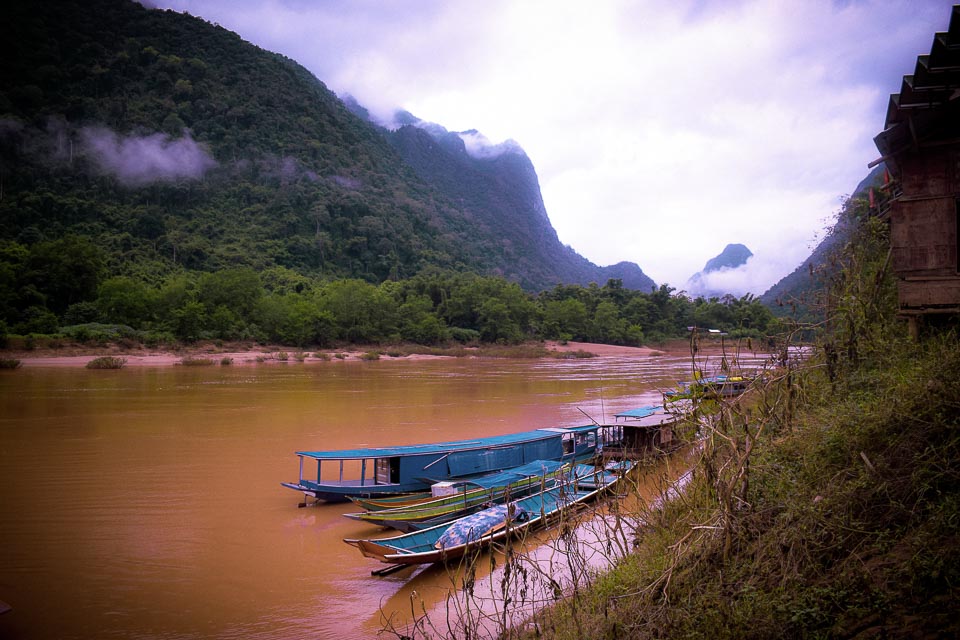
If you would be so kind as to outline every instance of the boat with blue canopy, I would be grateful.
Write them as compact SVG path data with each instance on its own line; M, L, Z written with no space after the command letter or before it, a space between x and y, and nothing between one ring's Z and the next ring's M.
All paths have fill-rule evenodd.
M460 480L437 483L432 488L436 494L412 504L392 508L344 514L345 517L405 532L428 528L525 495L543 490L547 483L570 470L569 464L559 461L540 460L522 466ZM363 504L365 499L352 499L356 504Z
M343 502L352 497L372 498L427 491L434 483L500 471L541 460L579 462L591 459L598 453L598 424L573 427L553 427L496 436L441 443L324 451L298 451L299 475L297 482L283 482L283 486L302 492L309 498L329 502ZM315 472L307 466L316 461Z
M397 536L375 539L344 539L346 543L359 549L364 556L392 565L424 564L457 560L469 552L479 551L493 543L512 537L517 539L525 530L553 522L562 514L591 500L614 485L633 464L628 463L614 471L600 469L596 474L592 468L574 469L574 477L582 474L584 482L568 479L554 481L546 490L503 504L497 505L447 523Z
M744 393L754 380L751 376L718 374L720 375L704 377L696 376L693 381L684 381L678 382L678 388L664 392L664 403L675 402L679 400L714 399L733 397Z
M639 420L663 411L663 407L659 405L649 405L647 406L625 410L615 414L615 420Z

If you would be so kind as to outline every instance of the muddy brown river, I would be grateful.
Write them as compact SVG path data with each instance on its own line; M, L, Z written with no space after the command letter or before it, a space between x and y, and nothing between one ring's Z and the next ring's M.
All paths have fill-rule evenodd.
M613 421L614 412L660 401L660 391L689 374L689 359L672 356L578 360L507 360L463 359L318 362L198 367L172 366L99 371L73 367L30 367L0 372L0 597L13 611L0 615L0 638L369 638L384 628L384 619L402 622L410 612L411 590L429 607L440 606L452 586L448 572L434 568L408 569L383 578L369 574L381 566L342 542L342 538L378 535L380 529L341 517L352 504L297 508L303 496L279 484L297 478L298 460L293 451L434 442L538 428Z

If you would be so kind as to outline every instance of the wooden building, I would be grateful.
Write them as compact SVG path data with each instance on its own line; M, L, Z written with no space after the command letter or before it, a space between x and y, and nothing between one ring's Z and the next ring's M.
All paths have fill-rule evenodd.
M679 422L680 415L669 412L662 406L649 406L622 412L616 415L616 424L602 426L602 433L606 434L611 443L603 445L602 452L603 458L624 459L640 459L669 452L680 446L682 442L674 432Z
M960 6L953 6L948 32L935 34L929 55L919 55L914 73L903 78L900 93L891 95L884 130L874 138L881 155L871 166L884 162L897 192L883 215L889 216L892 268L898 279L899 313L910 320L911 332L916 334L918 319L929 314L957 314L960 310L960 266L958 262L958 225L960 221Z

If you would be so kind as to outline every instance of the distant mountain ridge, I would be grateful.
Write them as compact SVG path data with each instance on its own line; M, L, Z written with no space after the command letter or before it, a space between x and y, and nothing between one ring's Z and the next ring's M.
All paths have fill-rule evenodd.
M850 237L850 228L841 222L837 222L805 261L792 272L770 287L760 298L762 303L772 309L776 315L784 316L788 315L807 320L816 319L821 316L822 310L817 308L819 303L818 298L823 285L822 271L829 268L831 254L843 247ZM876 167L856 186L851 197L867 197L870 188L877 186L882 182L885 167L881 164Z
M489 157L467 153L475 133L451 134L441 127L405 126L390 132L357 116L319 80L294 61L251 45L234 33L184 13L152 9L128 0L99 0L41 3L13 0L4 8L9 33L0 43L0 165L3 183L0 240L27 246L57 238L80 237L101 248L111 273L157 282L183 269L204 272L227 268L286 269L305 277L358 278L373 282L407 278L431 268L500 275L536 292L561 283L586 284L619 277L627 287L649 291L655 284L633 263L599 267L560 243L545 211L534 166L516 143L499 145Z
M745 265L754 254L744 244L728 244L721 253L707 261L703 269L689 278L686 284L686 290L691 296L716 297L722 296L730 292L710 283L710 274L732 269L736 269Z
M505 266L498 274L517 281L589 284L595 282L601 284L610 279L620 279L624 287L647 292L657 286L635 263L625 262L600 268L560 241L544 205L535 168L523 149L511 139L493 146L477 131L452 132L437 124L423 121L408 112L399 111L394 118L400 126L394 130L384 129L384 134L401 156L423 180L448 196L460 209L465 218L474 220L485 233L500 240ZM344 100L348 108L359 115L369 118L368 112L348 95Z

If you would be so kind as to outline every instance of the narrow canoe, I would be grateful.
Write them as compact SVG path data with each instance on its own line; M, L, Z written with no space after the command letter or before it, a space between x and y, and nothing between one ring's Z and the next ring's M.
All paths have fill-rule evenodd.
M546 489L547 483L569 470L569 466L558 461L541 460L497 473L487 474L459 482L452 488L457 492L450 495L434 497L393 508L355 513L346 513L345 517L407 532L432 527L481 510L488 507Z
M581 487L578 483L557 481L546 490L502 505L498 505L444 524L397 536L375 539L344 539L346 543L358 548L363 555L391 565L426 564L457 560L469 552L480 550L495 542L520 535L526 530L548 524L572 509L587 502L609 488L622 477L621 473L612 472L599 475L610 483L597 482L596 488Z

